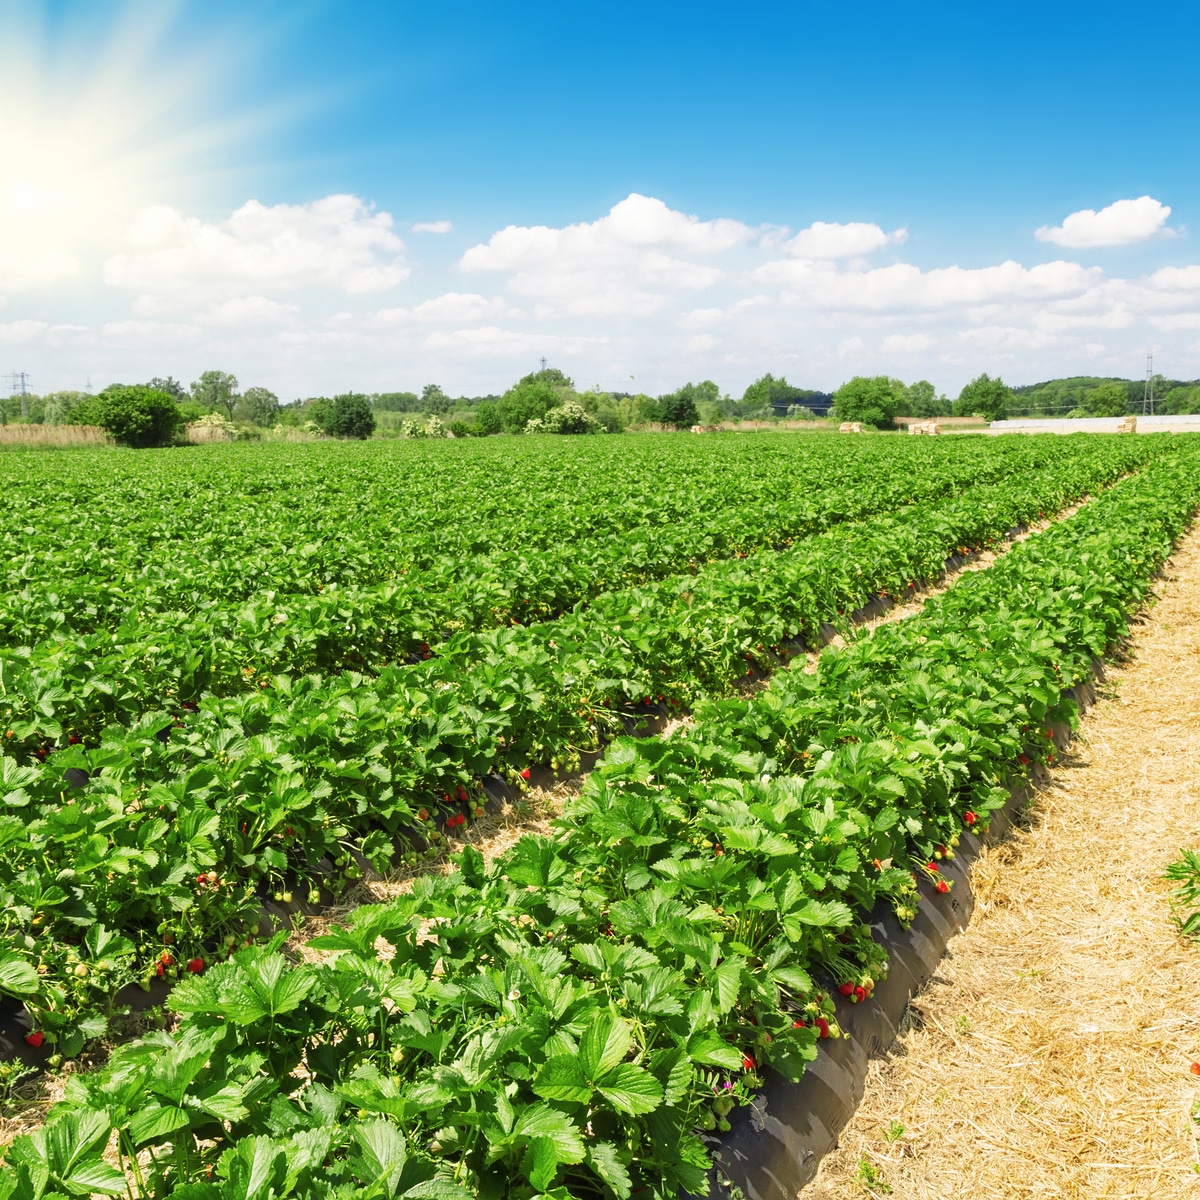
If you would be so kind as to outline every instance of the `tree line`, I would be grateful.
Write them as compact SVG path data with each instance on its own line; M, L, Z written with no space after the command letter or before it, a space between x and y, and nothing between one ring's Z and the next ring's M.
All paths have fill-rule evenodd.
M231 436L262 436L265 431L289 431L344 438L453 435L460 437L533 432L593 433L652 427L685 428L696 424L829 417L888 429L898 417L973 416L993 420L1007 416L1108 417L1140 410L1145 382L1096 377L1074 377L1013 388L985 373L968 383L952 401L925 379L910 384L885 376L856 376L831 394L799 387L769 373L758 378L737 398L723 393L714 381L689 382L664 395L577 389L571 377L552 366L523 376L502 394L452 397L436 384L426 384L420 392L345 393L284 402L262 385L241 389L236 375L220 370L205 371L188 388L168 374L138 385L113 384L97 394L69 391L0 400L0 423L84 424L104 427L119 441L132 445L169 444L188 424L218 424ZM1200 381L1174 381L1155 376L1156 412L1200 414Z

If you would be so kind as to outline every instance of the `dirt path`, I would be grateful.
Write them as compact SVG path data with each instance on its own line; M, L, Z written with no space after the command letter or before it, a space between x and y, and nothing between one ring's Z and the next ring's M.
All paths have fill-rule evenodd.
M1080 737L1040 797L1029 826L979 860L972 876L978 903L969 929L954 940L937 977L910 1010L910 1026L885 1058L872 1063L863 1105L800 1200L994 1198L1030 1200L1200 1196L1198 1126L1189 1115L1200 1094L1200 1079L1188 1069L1200 1055L1200 948L1181 942L1170 923L1163 869L1182 846L1200 847L1200 531L1193 531L1179 547L1146 624L1136 627L1126 666L1110 669L1103 697L1085 718Z

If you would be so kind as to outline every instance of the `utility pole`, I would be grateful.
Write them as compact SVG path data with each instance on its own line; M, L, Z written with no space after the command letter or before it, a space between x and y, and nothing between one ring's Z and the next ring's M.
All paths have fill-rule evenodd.
M1143 415L1154 416L1153 361L1153 352L1149 351L1147 356L1143 403Z
M28 385L29 375L25 372L13 372L10 376L10 390L12 395L19 395L21 399L21 410L22 418L28 418Z

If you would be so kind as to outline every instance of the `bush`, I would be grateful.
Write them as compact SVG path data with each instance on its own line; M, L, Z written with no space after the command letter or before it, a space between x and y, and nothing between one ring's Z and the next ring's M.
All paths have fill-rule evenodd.
M660 419L662 423L677 428L688 428L699 423L699 414L694 396L690 385L675 393L661 397L659 403Z
M182 423L182 416L172 396L147 386L114 386L76 405L67 416L69 423L98 426L105 429L119 444L139 448L165 446L172 442Z
M882 428L892 427L903 400L903 394L897 387L894 381L885 376L870 377L855 377L840 387L834 395L833 412L840 422L856 422Z
M475 423L477 433L481 436L494 435L503 432L504 428L503 415L497 403L489 400L479 404L475 412Z
M376 427L375 417L368 396L356 393L350 393L335 396L332 403L332 409L325 427L327 432L339 438L364 440L371 437Z
M525 433L579 434L602 433L606 431L602 423L575 401L567 401L560 406L549 410L543 418L531 418L525 429Z
M449 430L455 439L471 437L476 431L473 426L465 420L455 420L450 423Z
M527 377L503 395L498 406L503 428L508 433L519 433L525 430L530 420L544 417L549 410L561 404L562 394L559 387L545 380Z

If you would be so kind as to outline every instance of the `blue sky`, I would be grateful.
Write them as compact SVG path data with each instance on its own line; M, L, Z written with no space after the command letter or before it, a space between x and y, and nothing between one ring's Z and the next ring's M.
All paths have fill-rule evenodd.
M1188 229L1195 223L1197 96L1184 68L1197 50L1198 10L1178 4L1157 7L1151 28L1117 5L539 4L15 3L0 16L0 41L15 69L0 87L0 369L30 371L39 390L221 367L288 397L347 389L417 388L434 379L453 391L498 391L545 355L585 385L658 391L707 375L735 394L766 369L806 386L832 387L856 372L928 378L950 394L983 369L1017 383L1068 373L1140 375L1148 346L1167 375L1200 376L1200 261Z

